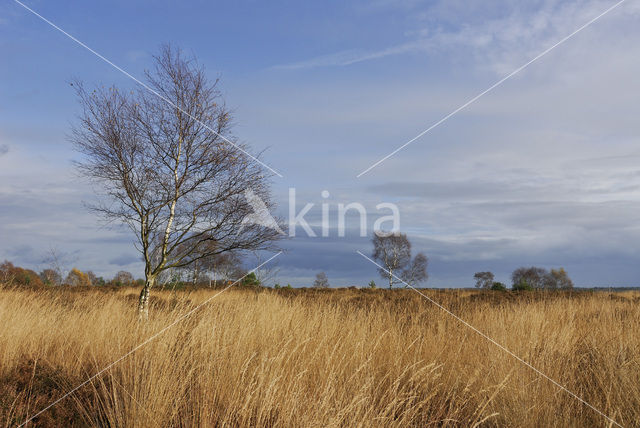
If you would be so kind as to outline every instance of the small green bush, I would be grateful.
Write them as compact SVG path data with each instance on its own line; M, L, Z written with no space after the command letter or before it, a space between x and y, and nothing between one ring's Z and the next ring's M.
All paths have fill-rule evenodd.
M493 282L492 286L490 288L491 290L498 291L506 291L507 289L505 285L503 283L499 282Z
M529 291L533 290L533 287L526 282L526 280L522 279L521 281L516 284L512 284L512 290L515 291Z
M251 272L243 278L242 283L242 285L249 286L257 286L261 285L260 282L254 272Z
M369 288L373 289L377 288L376 284L374 280L371 280L368 285Z

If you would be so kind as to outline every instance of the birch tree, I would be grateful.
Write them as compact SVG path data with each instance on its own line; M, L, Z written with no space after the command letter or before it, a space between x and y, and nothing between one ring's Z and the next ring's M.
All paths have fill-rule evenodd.
M487 271L477 272L474 274L474 278L476 281L476 288L486 289L490 289L494 282L494 273Z
M382 278L388 280L389 288L392 288L394 284L402 283L412 286L417 283L425 281L428 277L426 269L428 262L427 257L422 253L417 254L413 261L411 254L411 244L406 235L401 233L385 234L374 233L372 242L374 246L374 250L371 257L383 267L378 269L378 271Z
M260 198L268 209L273 209L268 180L263 167L248 154L248 148L231 137L231 116L222 99L217 80L209 80L201 66L193 59L185 57L180 51L165 45L154 59L154 67L146 73L146 86L126 91L115 87L88 89L80 82L73 82L82 110L78 123L73 129L71 139L83 159L77 163L79 170L96 184L103 197L92 208L109 221L124 222L135 235L135 242L144 262L145 283L139 296L138 309L143 318L148 316L149 295L159 274L168 269L180 269L205 258L231 251L272 249L275 241L281 236L276 230L242 221L254 211L244 195L248 189Z
M316 278L313 284L314 289L315 288L327 288L330 286L329 283L326 273L322 272L321 272L316 275Z

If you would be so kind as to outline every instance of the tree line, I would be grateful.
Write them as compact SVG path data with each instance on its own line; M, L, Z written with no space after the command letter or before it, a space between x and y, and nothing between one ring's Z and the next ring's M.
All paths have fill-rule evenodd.
M46 268L40 271L39 273L33 270L15 266L12 262L4 261L0 266L0 283L7 285L14 285L34 287L55 286L127 286L136 284L136 280L132 274L125 271L121 271L115 274L113 278L107 279L101 276L97 276L93 271L82 271L74 267L66 273L54 268Z
M511 277L512 285L512 289L516 291L521 290L545 289L549 290L564 289L573 289L574 285L568 274L564 268L552 269L549 271L543 268L534 266L530 267L520 267L513 271ZM474 273L475 287L481 289L506 290L505 284L494 281L495 276L492 272L488 271Z
M197 287L209 287L223 285L241 279L242 285L261 285L267 277L265 272L247 274L241 258L234 254L226 254L209 258L185 268L166 270L159 276L157 285L162 288L181 288L186 286ZM37 272L33 270L16 266L12 262L4 261L0 266L0 284L34 287L59 286L83 287L88 286L144 286L144 279L135 277L132 273L124 270L118 271L111 279L96 275L92 270L84 271L74 267L67 271L60 267L50 267Z

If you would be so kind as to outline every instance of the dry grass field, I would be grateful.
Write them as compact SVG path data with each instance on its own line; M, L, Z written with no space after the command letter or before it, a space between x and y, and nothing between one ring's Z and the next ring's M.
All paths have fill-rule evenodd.
M464 326L411 290L252 290L230 289L30 422L27 426L198 427L232 426L305 427L483 426L566 427L611 426L610 422ZM0 290L0 417L3 426L15 426L112 362L215 293L211 290L153 292L150 321L140 324L135 313L136 289L31 290L7 288ZM427 294L626 427L640 422L640 297L634 292L515 293L425 290Z

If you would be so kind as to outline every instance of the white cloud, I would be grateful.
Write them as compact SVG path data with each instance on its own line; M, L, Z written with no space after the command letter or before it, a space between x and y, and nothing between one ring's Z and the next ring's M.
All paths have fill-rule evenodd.
M374 50L351 49L291 63L273 66L272 69L295 70L335 66L346 66L362 62L410 53L426 54L445 53L456 55L472 55L481 64L502 76L513 71L611 7L616 2L596 0L582 1L550 1L542 3L535 9L511 2L501 2L495 18L485 15L490 8L477 9L473 20L458 10L454 17L441 2L421 12L422 20L417 29L406 32L412 38L402 43ZM640 13L640 4L622 5L594 23L588 31L599 36L615 30L621 30L619 23L623 20L626 25L636 25L635 19ZM411 1L409 9L420 6ZM477 15L484 19L476 23Z

